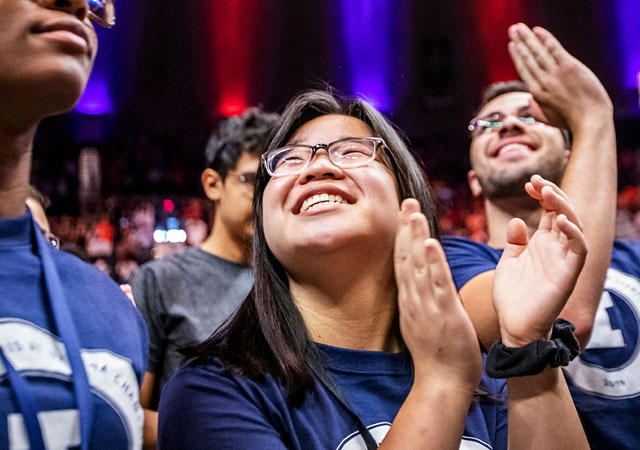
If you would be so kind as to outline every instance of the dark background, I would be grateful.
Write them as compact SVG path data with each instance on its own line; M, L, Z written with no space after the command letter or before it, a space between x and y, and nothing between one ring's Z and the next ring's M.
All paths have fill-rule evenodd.
M280 110L298 91L328 83L344 93L353 93L355 63L367 69L367 58L381 60L376 50L384 51L383 59L391 101L384 111L407 135L414 151L424 160L430 177L449 183L466 182L468 142L466 128L483 87L491 82L515 77L506 48L508 24L518 21L549 28L570 52L589 66L604 83L614 102L620 154L640 149L640 116L637 90L625 83L625 63L630 57L623 40L635 31L621 31L620 8L629 1L424 0L226 0L136 1L117 0L118 25L111 30L99 30L100 50L93 75L109 93L105 106L83 114L83 101L73 113L45 120L40 129L34 150L34 183L53 200L50 215L78 214L78 157L81 147L98 147L102 165L102 195L200 196L200 176L206 139L218 122L235 107L261 105L268 110ZM621 170L621 184L638 184L635 170ZM244 97L238 104L230 105L225 96L238 90ZM366 51L354 62L360 43ZM640 19L640 5L631 11ZM369 20L370 27L360 27L361 20ZM634 168L639 161L626 158Z

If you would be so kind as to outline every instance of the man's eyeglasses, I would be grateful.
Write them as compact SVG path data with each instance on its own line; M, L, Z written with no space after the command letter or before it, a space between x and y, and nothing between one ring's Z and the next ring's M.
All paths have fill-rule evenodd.
M89 11L89 18L93 21L104 27L109 28L113 27L115 24L115 0L87 0Z
M257 179L257 173L255 172L247 172L239 174L234 173L229 171L227 175L234 177L241 183L246 185L252 187L254 186Z
M375 159L377 150L380 146L385 144L383 138L373 137L349 137L326 144L308 145L290 145L272 150L262 155L262 161L269 174L274 177L293 175L299 174L308 166L319 149L324 149L327 153L329 160L339 168L353 168L367 165Z
M509 116L509 114L495 113L494 114L481 118L474 118L470 123L468 127L472 138L501 129L503 126L504 119ZM522 124L526 125L541 124L541 122L537 122L534 117L533 118L529 112L520 112L515 116Z

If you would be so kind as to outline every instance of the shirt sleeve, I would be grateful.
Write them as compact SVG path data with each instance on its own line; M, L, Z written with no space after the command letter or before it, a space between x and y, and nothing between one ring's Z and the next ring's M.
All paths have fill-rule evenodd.
M278 414L274 405L279 403L279 399L272 399L257 394L230 375L211 370L207 367L187 365L178 372L165 386L162 393L159 409L158 440L158 449L188 448L193 449L230 448L241 450L257 449L274 450L284 450L289 447L281 434L272 423L273 416Z
M456 288L459 290L471 279L487 271L495 270L503 250L492 248L486 245L477 243L468 239L459 237L447 236L442 239L443 248L448 261Z
M165 309L161 297L156 276L154 272L151 268L143 266L132 280L131 285L132 291L136 305L147 325L149 337L149 351L147 369L150 372L155 373L163 357L162 352L165 336L163 318L165 315Z

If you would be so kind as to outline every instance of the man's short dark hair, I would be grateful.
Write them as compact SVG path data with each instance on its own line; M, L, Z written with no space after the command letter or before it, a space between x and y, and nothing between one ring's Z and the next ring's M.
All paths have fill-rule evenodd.
M476 115L480 112L485 105L494 99L504 94L515 92L523 92L530 93L530 92L526 84L520 80L509 80L511 81L498 82L491 84L483 91L480 104L476 110ZM571 148L572 140L572 136L570 130L560 129L565 143L565 147L569 149Z
M481 102L476 111L478 112L488 103L492 100L504 94L514 92L525 92L529 93L529 90L526 84L520 80L509 80L511 81L497 82L490 85L482 92Z
M224 180L229 171L235 168L242 153L247 153L260 156L267 143L273 126L279 118L278 114L265 112L258 108L252 107L247 109L240 115L234 116L220 123L218 130L210 136L206 149L206 167L215 170Z

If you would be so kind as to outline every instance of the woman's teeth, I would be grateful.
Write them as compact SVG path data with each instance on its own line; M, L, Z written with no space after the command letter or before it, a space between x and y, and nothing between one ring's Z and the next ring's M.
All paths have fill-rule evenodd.
M306 199L303 203L300 209L301 213L311 208L321 204L332 203L348 203L340 195L336 195L323 193L314 195Z

